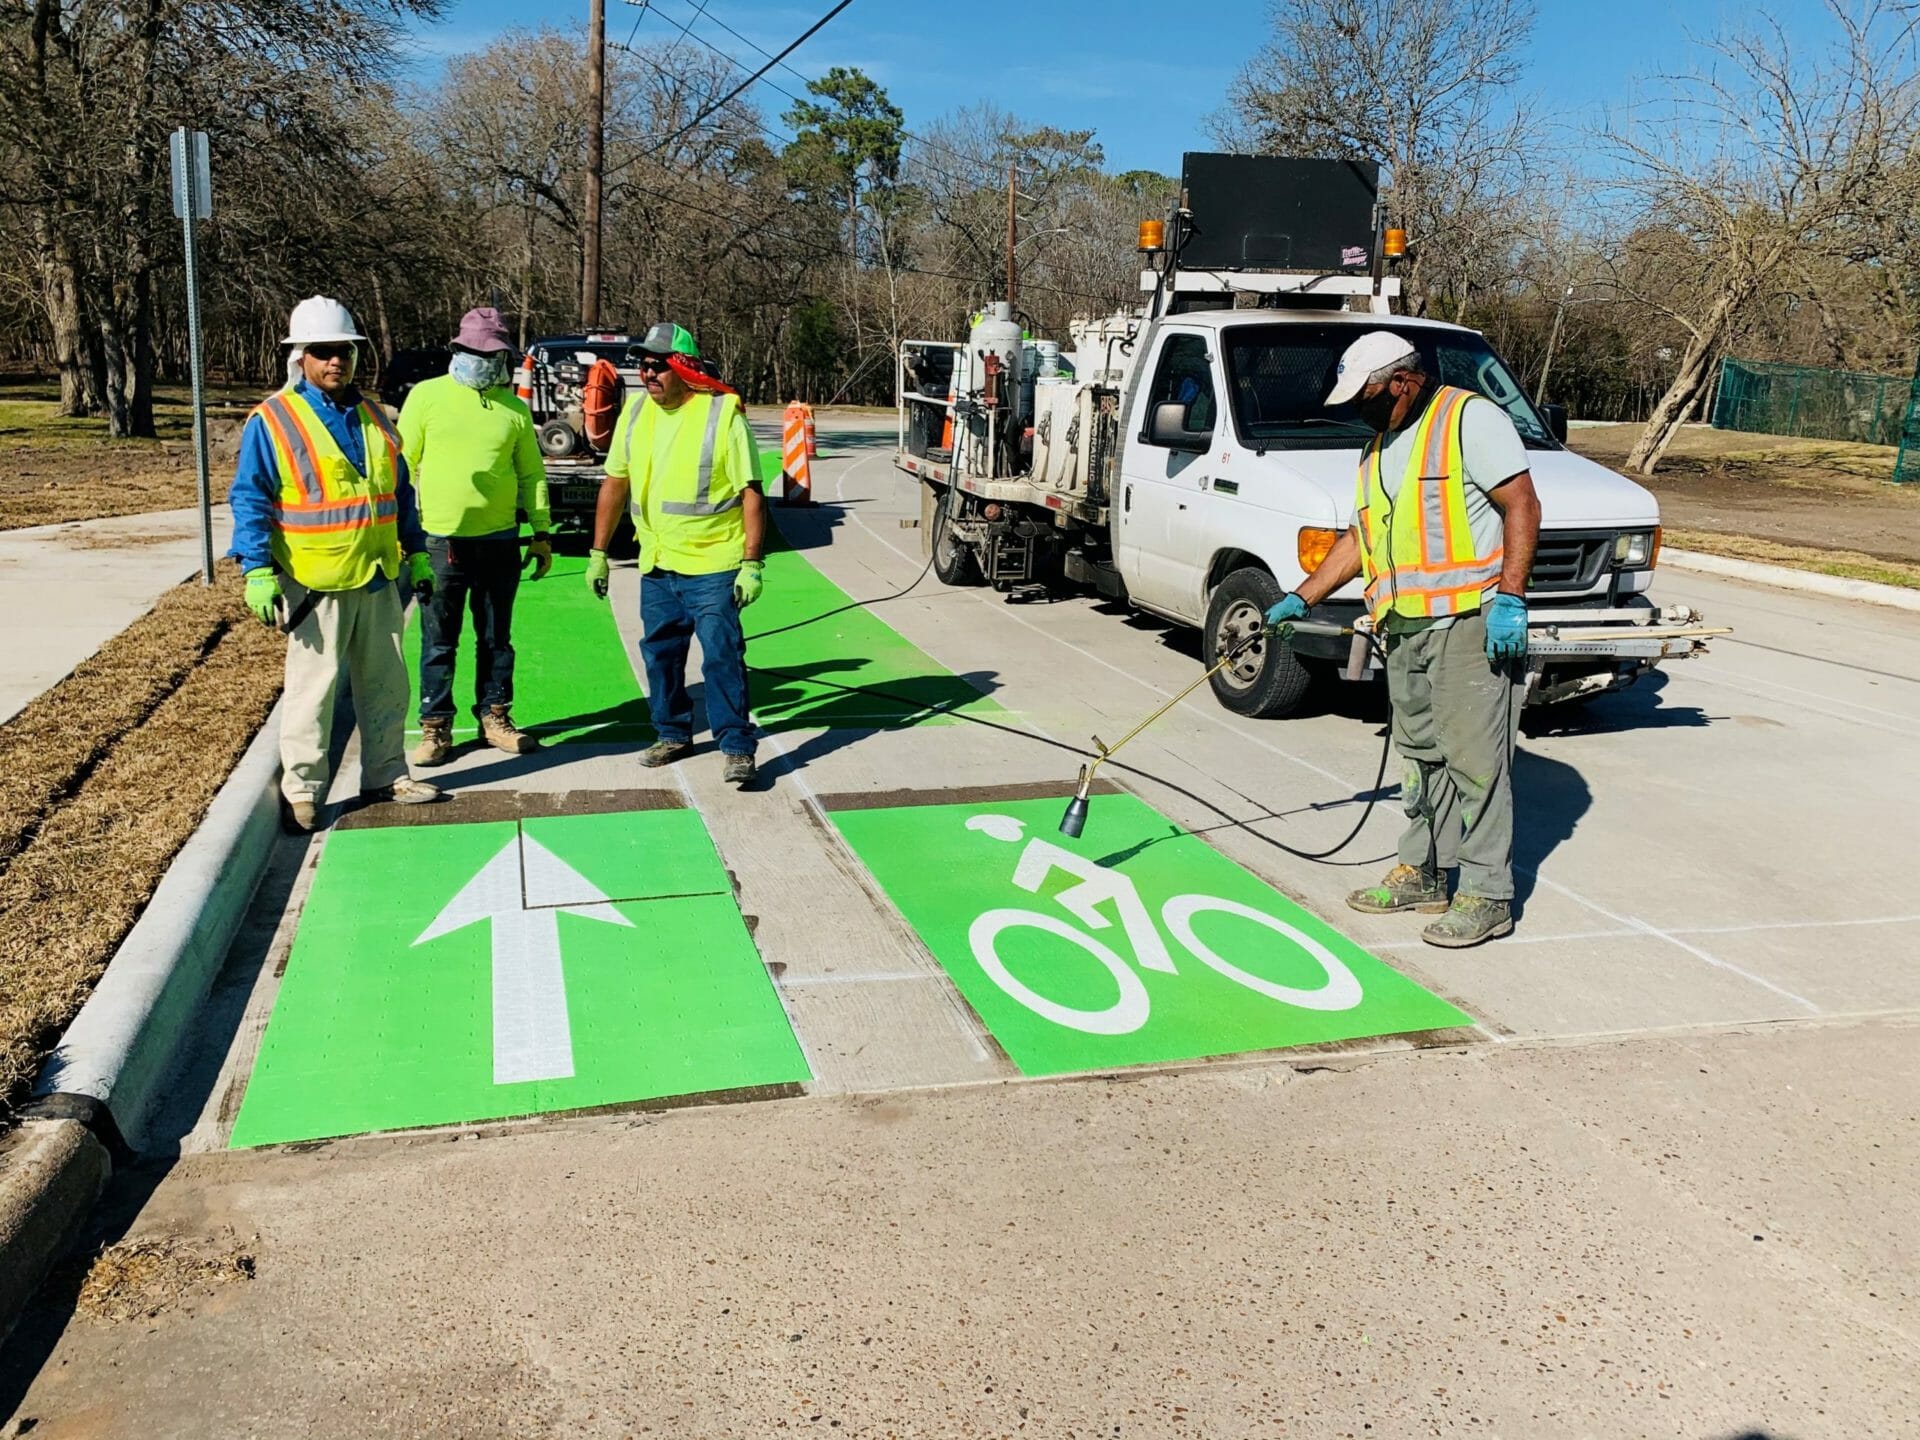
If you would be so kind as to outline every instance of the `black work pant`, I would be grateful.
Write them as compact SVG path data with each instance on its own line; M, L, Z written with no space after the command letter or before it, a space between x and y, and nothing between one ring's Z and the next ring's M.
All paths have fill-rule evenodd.
M453 538L428 535L427 548L434 572L434 596L423 611L420 659L420 718L451 717L455 712L453 694L456 660L464 613L471 612L475 636L474 713L478 718L491 706L511 706L513 696L514 651L511 640L512 609L521 571L521 551L518 537Z

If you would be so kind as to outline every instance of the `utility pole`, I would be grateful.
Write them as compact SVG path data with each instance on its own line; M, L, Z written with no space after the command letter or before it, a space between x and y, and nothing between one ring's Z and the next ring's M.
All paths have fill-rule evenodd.
M1015 303L1016 275L1015 247L1016 241L1016 193L1017 170L1014 160L1009 159L1009 170L1006 230L1006 300L1010 307Z
M581 289L581 317L584 330L592 331L600 324L601 263L605 101L605 0L589 0L588 82L590 111L587 138L587 165Z

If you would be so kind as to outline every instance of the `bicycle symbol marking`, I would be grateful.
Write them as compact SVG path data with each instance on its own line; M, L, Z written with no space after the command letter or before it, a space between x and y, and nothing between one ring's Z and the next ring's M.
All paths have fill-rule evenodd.
M1084 932L1109 930L1115 922L1099 908L1111 904L1140 969L1175 975L1178 968L1133 879L1036 836L1026 840L1012 877L1014 885L1036 895L1056 869L1077 880L1052 898L1085 929L1048 912L1014 907L996 907L977 916L968 932L973 957L988 977L1013 1000L1046 1020L1089 1034L1115 1036L1137 1032L1149 1019L1152 999L1139 973L1106 942ZM1282 1004L1333 1013L1354 1008L1363 1001L1362 987L1347 965L1322 943L1278 917L1225 897L1191 893L1172 896L1161 906L1160 923L1182 949L1222 977ZM1118 998L1105 1008L1078 1009L1041 994L1012 974L997 949L1001 935L1016 928L1040 931L1073 944L1100 963L1118 988ZM1298 947L1325 971L1325 983L1311 988L1283 985L1241 969L1209 947L1196 933L1195 918L1210 912L1248 919ZM1024 821L1005 815L977 815L966 821L967 828L1004 843L1019 844L1024 836Z

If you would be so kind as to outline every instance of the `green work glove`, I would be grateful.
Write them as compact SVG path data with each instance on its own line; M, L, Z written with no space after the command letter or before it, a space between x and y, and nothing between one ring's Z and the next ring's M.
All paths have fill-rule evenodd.
M595 595L602 600L608 597L610 571L606 551L595 549L590 551L585 573L587 582Z
M1309 607L1303 598L1295 592L1289 592L1267 610L1264 617L1269 631L1276 633L1291 622L1306 619Z
M552 548L549 536L544 533L537 533L531 538L526 564L534 567L533 580L537 581L546 577L552 566Z
M737 608L744 609L759 598L764 588L764 562L759 560L745 560L736 575L733 588L733 595Z
M1489 661L1498 664L1526 657L1528 645L1527 609L1523 597L1501 592L1495 594L1485 608L1486 639L1485 648Z
M407 557L409 583L415 596L423 606L431 602L434 591L434 581L432 563L429 555L424 552L417 552Z
M274 626L278 624L277 608L282 598L282 591L277 577L271 567L260 567L245 572L244 604L249 611L264 624Z

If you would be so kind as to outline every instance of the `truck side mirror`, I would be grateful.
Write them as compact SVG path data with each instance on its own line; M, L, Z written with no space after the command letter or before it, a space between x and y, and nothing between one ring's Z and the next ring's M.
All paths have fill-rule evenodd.
M1566 444L1568 436L1568 411L1565 405L1557 403L1543 403L1538 407L1546 423L1550 433L1556 441Z
M1203 452L1211 447L1211 431L1195 432L1186 427L1190 407L1177 402L1167 402L1153 406L1145 440L1150 444L1182 451Z

